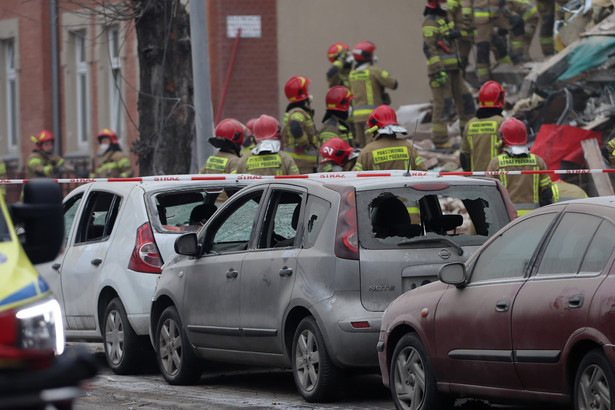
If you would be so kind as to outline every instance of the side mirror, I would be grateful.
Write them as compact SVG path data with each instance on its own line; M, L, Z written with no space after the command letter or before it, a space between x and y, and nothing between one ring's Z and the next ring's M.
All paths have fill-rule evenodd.
M175 241L174 246L175 251L177 254L189 256L198 256L200 250L196 233L188 233L178 237Z
M465 264L456 262L457 263L451 263L441 266L439 270L438 275L439 280L447 284L455 285L458 288L464 288L467 284L467 274Z
M50 179L35 179L25 183L23 191L23 204L14 204L9 207L14 222L23 224L25 235L25 241L22 245L28 257L33 264L48 262L56 258L62 246L64 237L64 217L62 203L62 193L58 183Z

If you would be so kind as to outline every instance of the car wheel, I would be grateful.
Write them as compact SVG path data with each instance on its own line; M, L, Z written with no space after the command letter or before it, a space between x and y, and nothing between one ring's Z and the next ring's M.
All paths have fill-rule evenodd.
M390 369L390 387L393 399L398 409L424 410L452 408L453 404L453 399L438 392L434 375L425 349L419 337L413 333L408 333L400 339L394 349Z
M156 353L157 361L162 375L169 384L178 385L192 384L199 380L202 370L200 363L200 359L195 355L183 330L180 318L175 307L171 306L164 310L158 322L156 333L157 346Z
M574 388L574 406L575 410L611 410L615 408L615 377L609 361L600 349L594 349L587 354L582 360L576 374Z
M322 335L313 317L306 317L300 322L298 327L295 332L292 346L293 372L295 383L300 393L307 402L321 402L330 400L336 389L337 369L330 360Z
M103 327L103 341L106 359L109 366L116 374L129 374L138 371L143 346L139 338L134 331L129 323L125 309L120 299L116 297L108 304L104 314Z

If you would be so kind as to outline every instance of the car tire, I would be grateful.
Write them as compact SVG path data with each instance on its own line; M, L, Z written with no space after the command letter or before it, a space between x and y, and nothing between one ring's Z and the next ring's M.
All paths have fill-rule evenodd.
M292 347L292 363L293 375L296 386L303 398L308 402L325 402L330 400L336 391L338 370L334 365L330 359L325 344L324 339L313 317L306 317L299 324L294 335Z
M390 367L390 390L397 409L439 410L453 407L454 401L452 397L444 395L438 391L435 377L424 346L419 337L414 333L408 333L399 340L394 350Z
M122 375L131 374L137 372L140 366L142 355L144 351L143 344L129 323L125 309L120 299L116 296L107 306L105 310L102 327L104 349L107 362L114 373Z
M156 356L159 368L165 380L172 385L183 385L192 384L198 381L202 373L202 369L200 359L195 355L183 330L179 314L174 306L170 306L165 309L161 315L156 328Z
M612 403L615 401L615 376L610 363L601 349L594 349L587 353L581 361L577 370L574 385L574 410L607 409L607 404L609 409L615 408Z

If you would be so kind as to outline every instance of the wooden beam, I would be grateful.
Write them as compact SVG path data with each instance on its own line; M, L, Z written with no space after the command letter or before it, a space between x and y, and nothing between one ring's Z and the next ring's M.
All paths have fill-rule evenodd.
M597 140L592 138L581 141L582 146L586 163L589 169L604 169L604 162ZM599 196L605 196L614 195L613 187L607 173L603 173L601 174L591 174L592 180L594 183Z

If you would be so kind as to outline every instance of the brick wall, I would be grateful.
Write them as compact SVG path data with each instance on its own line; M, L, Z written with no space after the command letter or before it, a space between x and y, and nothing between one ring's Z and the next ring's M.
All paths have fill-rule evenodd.
M277 117L279 111L277 102L279 93L278 84L277 27L276 0L207 0L208 33L210 60L212 104L215 118L217 113L235 40L227 37L227 15L259 15L261 19L262 38L240 38L220 119L232 117L245 123L251 118L257 117L264 113Z

